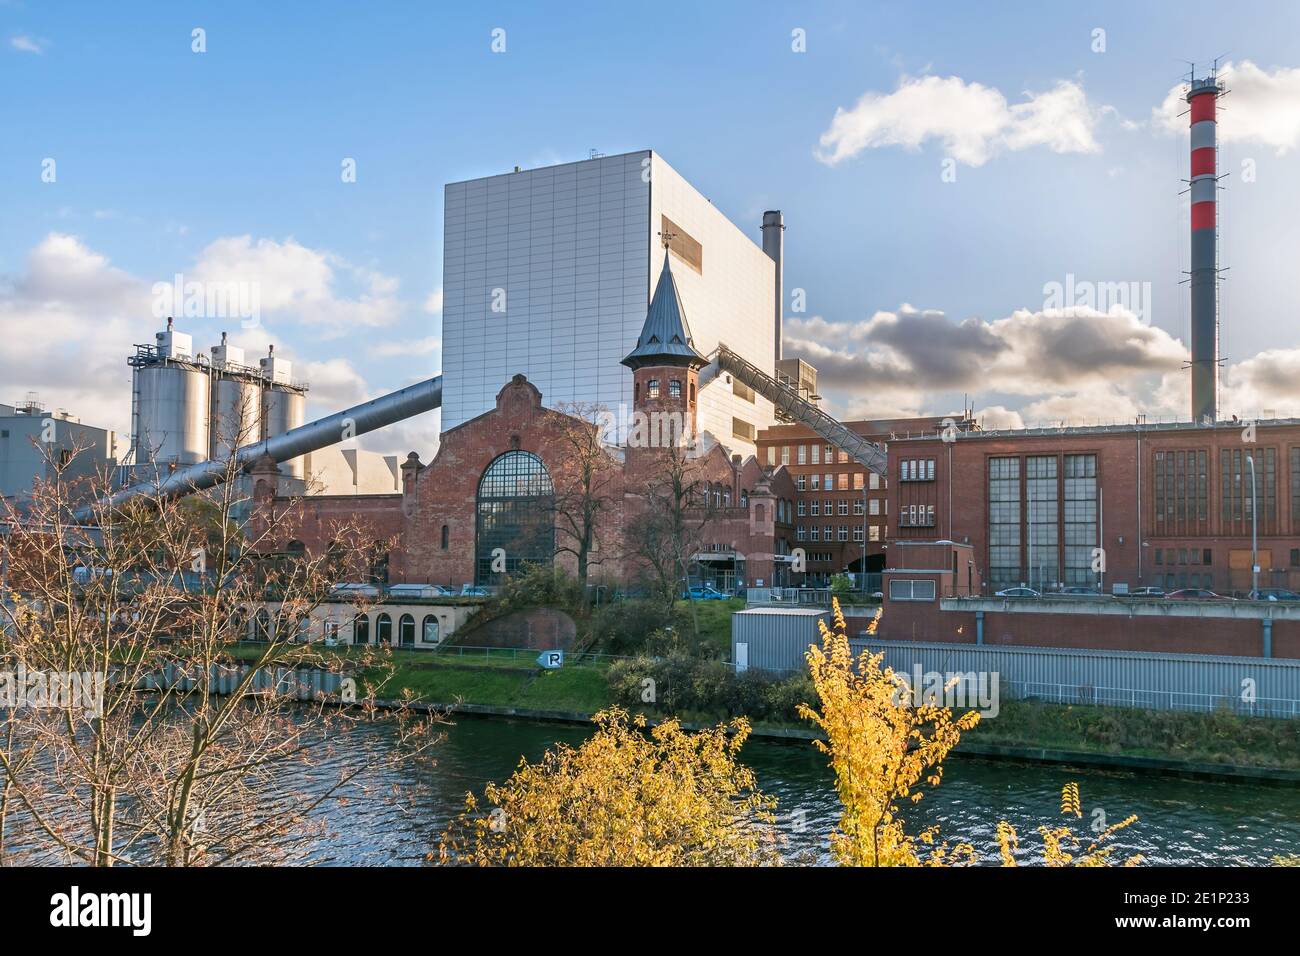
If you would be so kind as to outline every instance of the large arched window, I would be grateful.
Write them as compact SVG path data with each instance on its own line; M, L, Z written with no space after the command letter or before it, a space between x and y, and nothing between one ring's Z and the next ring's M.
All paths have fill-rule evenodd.
M439 637L439 619L434 615L426 615L423 620L422 631L422 641L427 644L434 644L438 643Z
M415 621L413 616L409 614L402 614L399 620L399 643L403 646L410 646L414 645L415 639Z
M529 452L514 449L499 456L485 470L479 484L477 499L476 545L476 584L490 584L503 574L516 574L526 563L551 565L555 549L553 483L542 460Z
M368 615L364 614L358 614L353 623L352 644L368 644L370 640L370 624Z
M376 643L383 645L390 645L392 642L392 624L390 615L387 613L380 613L377 618L376 625Z

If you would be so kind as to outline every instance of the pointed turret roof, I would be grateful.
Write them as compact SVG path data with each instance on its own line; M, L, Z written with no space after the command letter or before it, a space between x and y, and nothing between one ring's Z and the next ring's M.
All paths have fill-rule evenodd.
M668 251L666 247L663 268L635 348L622 360L622 364L633 369L653 365L673 365L699 368L708 364L708 360L698 352L694 346L686 316L670 266Z

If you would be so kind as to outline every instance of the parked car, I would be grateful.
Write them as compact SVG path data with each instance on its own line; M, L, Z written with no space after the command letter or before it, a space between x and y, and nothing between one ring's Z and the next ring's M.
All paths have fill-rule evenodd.
M1144 586L1132 590L1128 592L1128 596L1133 597L1165 597L1166 593L1164 589L1152 586Z
M1170 592L1164 596L1171 600L1231 600L1231 598L1224 596L1205 588L1185 588Z
M1041 596L1040 592L1032 588L1020 586L1008 588L996 592L996 596L1001 597L1030 598L1037 598Z
M1072 596L1099 597L1103 596L1101 592L1093 588L1085 586L1068 586L1062 588L1058 593L1062 595Z
M713 587L712 585L705 584L690 587L689 591L682 593L682 599L688 598L692 600L725 600L729 598L728 594Z
M488 597L490 592L484 587L474 585L469 583L464 583L459 594L463 596Z
M1300 601L1300 594L1285 588L1269 587L1250 592L1248 599L1252 600L1278 602L1283 601Z

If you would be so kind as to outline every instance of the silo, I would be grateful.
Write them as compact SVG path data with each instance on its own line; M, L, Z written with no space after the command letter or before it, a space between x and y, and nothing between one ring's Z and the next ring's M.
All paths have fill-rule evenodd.
M210 457L215 459L224 458L241 445L253 443L261 439L261 391L260 376L244 364L244 353L242 349L229 344L223 331L221 345L211 348L213 376L210 423Z
M263 382L262 405L262 418L263 436L267 438L284 433L305 423L305 388L292 384L291 363L275 355L272 345L267 356L259 361ZM300 457L283 462L280 466L281 473L296 478L303 478L305 473L304 459Z
M207 460L209 451L208 426L210 391L209 373L205 365L196 362L190 350L190 337L173 331L169 318L167 332L155 334L156 347L141 347L133 360L135 399L133 459L136 464L152 471L153 466L186 465Z

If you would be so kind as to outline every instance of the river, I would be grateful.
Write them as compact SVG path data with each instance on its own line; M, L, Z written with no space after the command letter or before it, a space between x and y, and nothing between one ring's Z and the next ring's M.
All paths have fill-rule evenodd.
M1166 776L969 758L949 757L941 787L928 789L921 803L907 811L908 832L936 822L942 838L969 840L991 862L996 862L995 827L1003 818L1018 829L1022 848L1038 847L1037 826L1059 822L1060 787L1071 780L1079 782L1087 825L1095 808L1103 810L1109 824L1136 813L1140 820L1114 837L1117 858L1141 852L1147 865L1266 865L1275 854L1300 852L1300 787L1190 780ZM495 718L457 717L436 749L436 767L406 768L372 789L379 793L398 785L406 799L361 799L329 807L332 833L311 856L316 863L343 865L415 865L423 862L448 820L462 807L466 791L480 793L486 782L507 779L521 757L534 761L556 740L578 745L590 730L582 726ZM778 798L779 823L788 840L787 855L791 862L828 864L827 839L838 817L839 804L825 759L809 743L750 739L741 759L754 769L763 790ZM388 728L381 723L368 731L358 747L387 747Z

